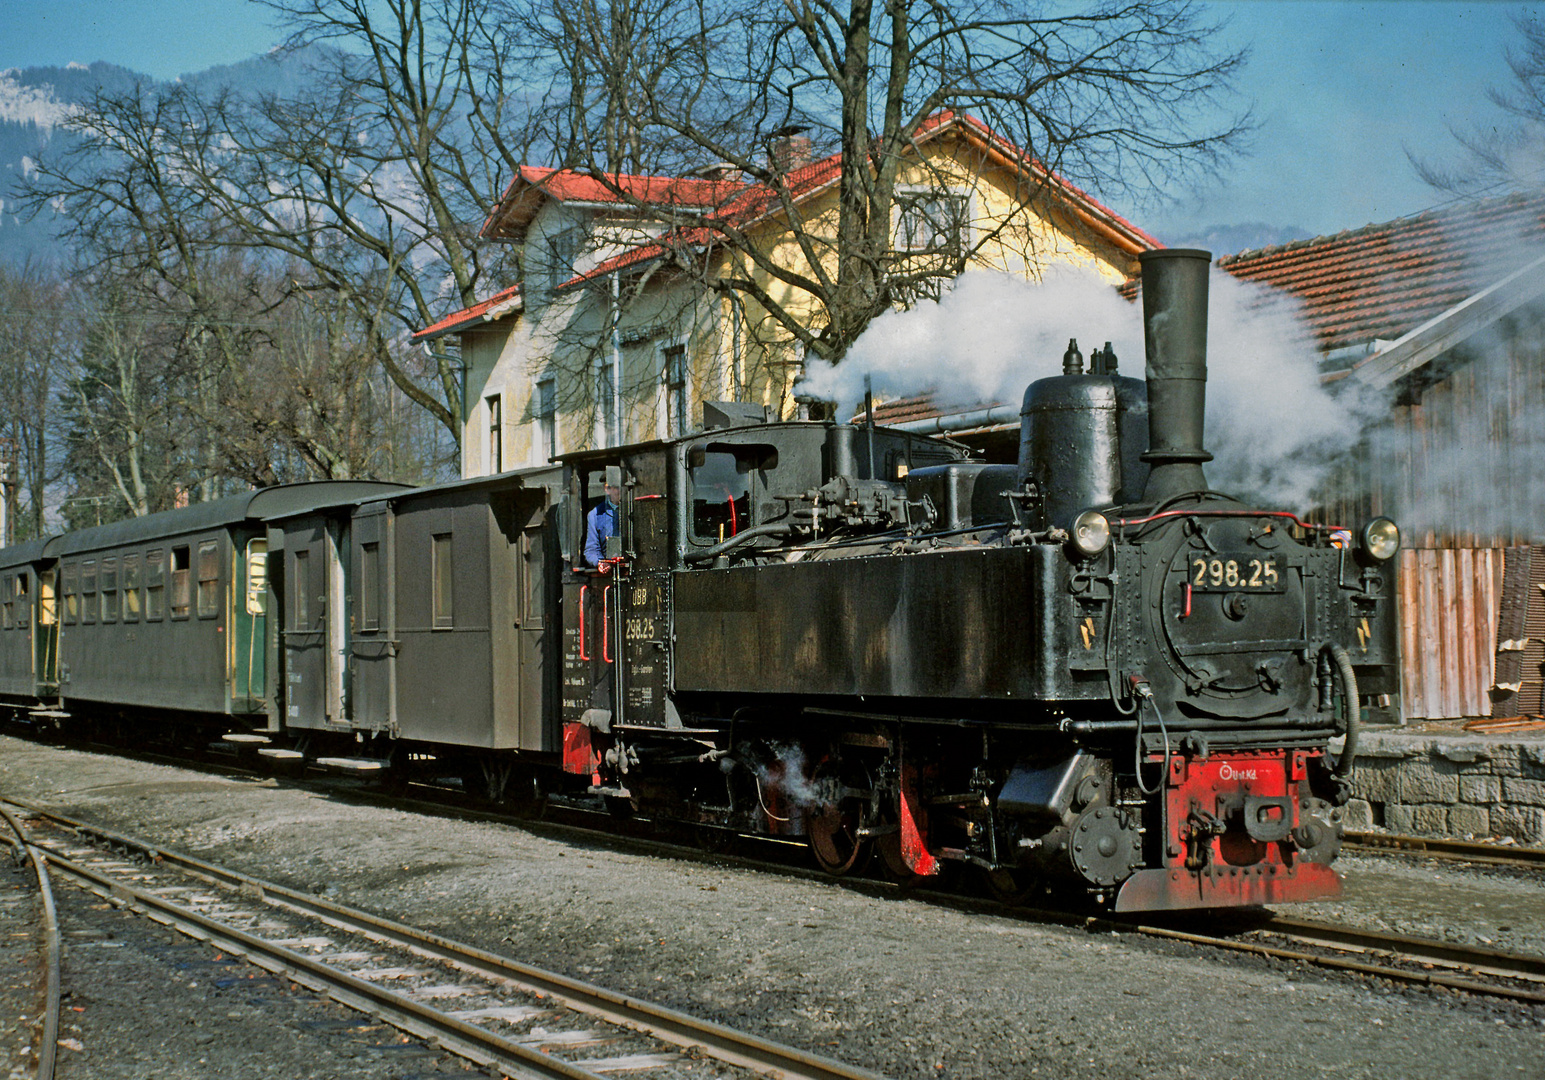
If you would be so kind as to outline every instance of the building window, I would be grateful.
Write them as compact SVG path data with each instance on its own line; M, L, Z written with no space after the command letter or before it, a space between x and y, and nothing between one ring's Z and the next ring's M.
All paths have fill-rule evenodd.
M292 629L298 631L310 630L311 621L310 609L311 589L309 566L309 550L301 549L294 552L293 573L293 581Z
M378 630L379 624L380 601L379 543L362 543L360 555L359 622L361 630Z
M145 556L145 617L147 621L161 621L165 614L165 565L164 552L160 549L149 549Z
M61 572L61 587L64 594L64 620L67 625L73 625L78 621L79 613L79 567L75 564L63 564Z
M502 449L503 422L502 413L502 395L494 394L484 398L488 416L488 474L496 474L502 471L503 454Z
M81 620L83 624L93 624L96 620L97 592L97 565L95 560L84 560L81 565Z
M583 229L573 227L550 234L547 238L546 291L549 296L555 293L562 284L574 276L583 240Z
M141 610L141 595L140 590L142 585L140 557L138 553L123 555L121 568L122 578L122 618L124 622L139 622Z
M267 539L250 539L246 548L246 610L249 615L260 616L266 615L267 601Z
M115 556L102 559L100 571L100 616L102 624L116 622L118 618L118 561Z
M686 344L678 342L664 347L662 351L661 380L663 402L662 415L664 423L663 438L676 438L685 435L688 429L689 409L687 390Z
M557 456L557 422L556 379L550 374L544 376L536 382L533 395L533 412L536 424L535 445L537 464L545 463Z
M452 534L435 534L432 539L432 583L433 627L446 628L453 626L454 578L454 555Z
M911 192L898 192L896 196L896 232L895 247L899 252L937 254L959 259L963 252L965 232L969 217L969 196L962 192L928 189Z
M217 617L220 612L220 565L218 541L201 541L198 548L198 613L200 618Z
M184 619L189 617L191 601L190 574L190 549L187 545L171 548L170 568L171 574L171 591L170 612L173 619Z

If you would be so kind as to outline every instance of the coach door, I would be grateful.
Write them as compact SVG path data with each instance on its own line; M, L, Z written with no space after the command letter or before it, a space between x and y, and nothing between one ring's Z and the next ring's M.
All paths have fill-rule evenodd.
M355 726L387 731L393 723L391 696L393 638L391 622L390 520L385 502L364 508L356 514L351 524L352 546L350 552L350 652L347 677L349 717Z
M514 640L517 680L518 742L523 750L556 750L560 744L553 698L547 683L555 673L548 663L548 619L557 606L549 591L556 585L548 564L552 549L549 543L545 491L521 492L514 510L519 530L513 553L516 563L517 604Z
M284 640L286 719L291 727L316 728L348 723L347 694L348 612L344 594L348 524L319 515L299 518L285 524L285 549L286 625L281 634Z

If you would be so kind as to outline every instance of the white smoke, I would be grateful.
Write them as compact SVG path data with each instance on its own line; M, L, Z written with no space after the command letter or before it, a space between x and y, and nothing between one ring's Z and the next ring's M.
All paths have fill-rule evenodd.
M967 271L941 299L877 317L839 365L812 365L800 391L838 403L839 415L850 415L862 399L865 375L872 377L875 396L888 399L930 393L943 412L988 403L1017 404L1030 381L1061 372L1061 358L1070 338L1077 338L1084 355L1110 341L1125 375L1142 378L1144 354L1140 304L1125 301L1111 284L1088 270L1050 270L1041 284L990 271ZM1264 505L1304 510L1334 461L1356 444L1364 425L1384 412L1383 398L1352 379L1330 387L1322 382L1315 346L1296 300L1279 291L1240 282L1222 271L1213 271L1210 289L1206 447L1216 459L1204 468L1212 488Z
M1084 354L1110 340L1129 373L1141 374L1141 313L1117 293L1110 283L1089 271L1049 270L1041 284L990 270L967 270L938 301L925 301L908 310L887 312L875 319L838 366L813 362L799 391L838 403L839 416L851 415L863 398L865 376L872 376L875 396L893 399L932 391L935 404L946 410L981 403L1018 403L1028 382L1061 371L1061 359L1070 338L1078 338Z
M1204 468L1211 487L1258 505L1303 510L1313 504L1315 492L1336 464L1355 447L1365 428L1387 412L1385 396L1352 377L1329 385L1322 380L1317 349L1298 300L1277 289L1241 281L1219 270L1210 278L1207 404L1205 446L1215 457Z
M1466 534L1529 543L1545 541L1545 378L1534 359L1545 352L1545 326L1537 310L1526 308L1466 340L1461 362L1447 378L1423 391L1418 417L1398 415L1372 433L1370 440L1372 458L1388 465L1367 479L1380 491L1379 509L1394 516L1408 540L1418 543L1427 531L1441 535Z

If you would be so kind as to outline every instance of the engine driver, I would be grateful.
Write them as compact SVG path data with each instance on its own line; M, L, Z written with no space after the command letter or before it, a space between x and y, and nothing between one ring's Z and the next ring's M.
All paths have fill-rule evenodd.
M593 568L599 568L604 574L610 567L601 565L605 557L606 539L618 534L618 509L621 497L621 487L607 483L605 487L605 498L589 511L586 518L585 540L583 553L586 564Z

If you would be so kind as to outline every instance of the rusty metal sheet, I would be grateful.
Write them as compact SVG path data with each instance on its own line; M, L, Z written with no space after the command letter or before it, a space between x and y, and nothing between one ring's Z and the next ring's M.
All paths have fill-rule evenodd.
M1491 715L1498 641L1497 624L1501 569L1500 548L1419 548L1403 552L1398 574L1402 608L1403 690L1406 716L1419 719L1446 719Z

